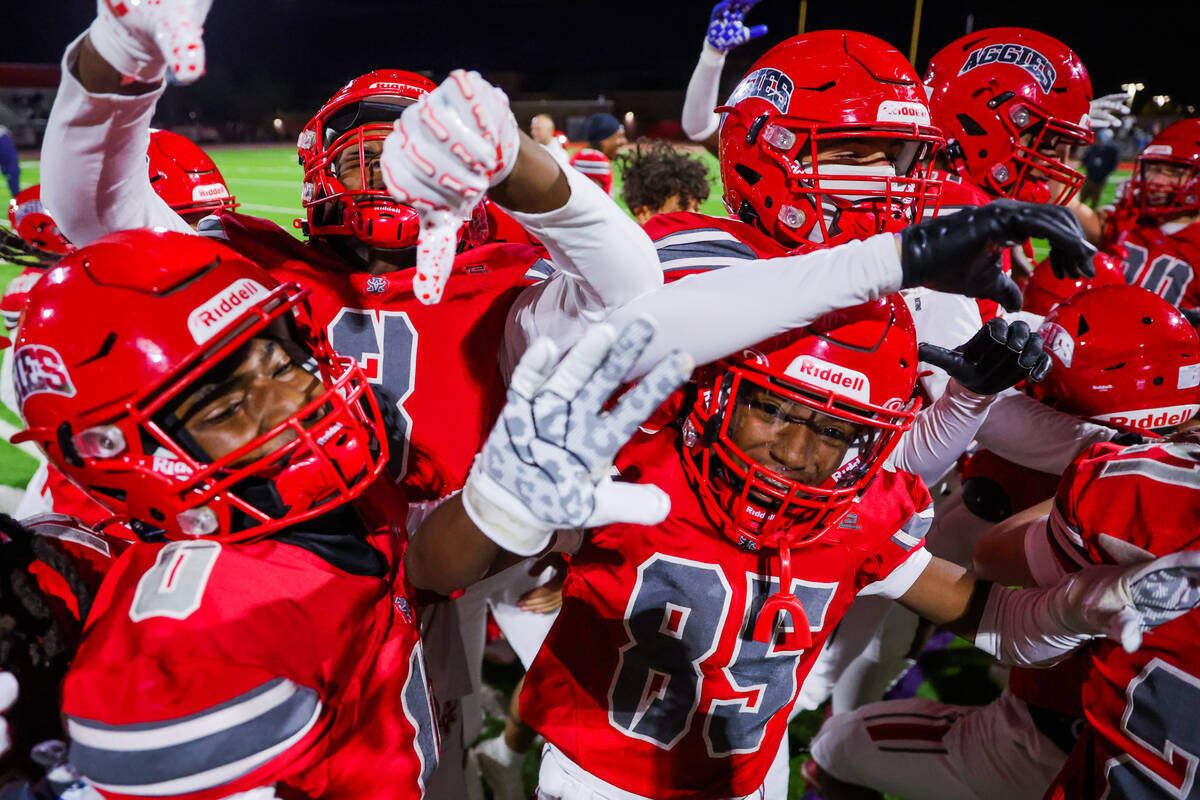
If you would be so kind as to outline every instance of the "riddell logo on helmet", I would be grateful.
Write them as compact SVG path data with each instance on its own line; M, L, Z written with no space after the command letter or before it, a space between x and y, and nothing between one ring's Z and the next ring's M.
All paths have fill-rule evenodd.
M1140 430L1153 430L1177 426L1191 419L1200 409L1200 405L1189 404L1166 407L1116 412L1093 416L1095 420Z
M987 45L969 53L963 66L958 73L960 76L978 67L996 63L1010 64L1021 68L1034 78L1043 92L1050 92L1056 79L1056 70L1049 60L1039 52L1021 44L1003 43Z
M889 100L881 103L877 111L877 122L894 122L913 123L921 125L930 125L930 116L928 108L921 103Z
M170 477L175 477L181 479L191 477L194 472L193 468L187 463L178 459L159 456L153 456L151 468L153 472Z
M839 394L865 402L870 402L870 383L866 375L860 372L824 361L812 356L804 355L794 360L785 371L786 375L800 379L811 385L832 390Z
M1169 145L1160 145L1150 145L1144 148L1141 154L1143 156L1172 156L1172 147Z
M61 355L52 347L40 345L24 345L15 351L13 359L13 370L15 389L22 409L27 400L34 395L44 393L56 394L65 397L74 397L76 392Z
M192 201L205 201L225 198L229 196L227 188L221 184L210 184L206 185L198 186L193 189L192 196Z
M221 331L239 316L240 312L251 305L254 300L268 292L264 287L253 279L243 278L234 283L191 311L188 317L188 329L197 344L203 344Z

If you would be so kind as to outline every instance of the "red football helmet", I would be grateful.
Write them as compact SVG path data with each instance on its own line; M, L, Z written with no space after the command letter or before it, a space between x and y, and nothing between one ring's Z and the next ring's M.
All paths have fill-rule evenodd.
M147 153L150 182L158 195L175 211L186 219L197 219L222 209L234 209L238 205L219 170L205 151L186 137L172 131L152 129Z
M930 177L931 153L943 143L940 133L931 126L925 93L914 70L902 54L878 38L851 31L819 31L790 38L772 48L755 63L720 110L725 114L720 131L720 164L726 209L733 215L764 230L781 244L828 243L899 229L924 217L926 207L937 209L941 182ZM820 163L830 147L847 145L882 151L887 156L871 164Z
M683 428L684 470L709 516L728 538L746 549L775 548L781 553L781 599L790 605L790 549L812 542L837 525L874 477L904 431L910 427L920 400L912 399L917 373L916 339L912 318L903 300L895 296L828 314L806 328L771 338L714 367L710 378L700 377L698 395ZM820 446L845 450L832 475L817 486L789 477L761 464L736 443L740 426L750 423L760 432L764 425L804 425L819 438ZM808 635L793 608L793 633ZM790 415L799 405L813 411L805 420ZM829 424L817 422L821 414Z
M1098 287L1077 294L1051 310L1040 330L1053 365L1043 382L1028 384L1032 396L1060 410L1127 430L1149 431L1174 427L1192 418L1200 408L1200 338L1181 313L1160 297L1140 287L1123 285Z
M415 73L398 70L375 70L352 80L329 99L301 132L298 139L299 159L304 169L302 203L307 212L306 232L312 236L340 235L353 237L373 247L389 249L416 245L420 221L414 210L393 200L385 188L381 177L374 180L383 143L403 109L436 88L433 82ZM348 188L342 181L351 172L356 173L355 188Z
M388 446L380 411L365 376L353 361L339 358L309 316L305 295L293 284L279 284L264 271L226 247L202 237L137 229L109 235L61 260L30 293L28 311L14 350L14 381L27 428L12 441L35 440L58 470L141 532L160 528L168 538L219 537L230 542L256 538L326 512L362 493L385 467ZM232 451L213 459L190 432L189 415L212 397L197 395L221 386L248 363L246 354L263 341L284 370L301 370L285 401L279 392L254 398L254 403L277 403L277 410L264 414L264 429L234 436ZM97 309L133 309L139 313L99 313ZM271 388L244 390L246 399Z
M73 251L74 247L60 231L49 210L45 208L40 197L40 184L36 184L19 192L16 197L10 200L8 216L11 227L23 241L41 250L52 253L65 254Z
M1085 176L1067 164L1073 148L1087 145L1094 139L1087 119L1093 91L1086 69L1074 52L1051 36L1023 28L994 28L968 34L943 48L931 59L924 79L935 124L946 133L948 157L955 169L990 194L1035 202L1068 203L1081 185ZM1050 180L1062 187L1052 194Z
M1122 202L1138 212L1165 220L1178 216L1200 212L1200 119L1193 118L1179 121L1167 127L1152 140L1137 157L1133 174L1126 187ZM1147 175L1148 170L1157 167L1180 173L1176 180L1169 180L1161 175Z
M1096 273L1092 278L1059 278L1054 273L1047 258L1036 266L1032 275L1021 286L1024 299L1022 310L1044 316L1056 305L1063 302L1081 290L1103 286L1125 286L1126 282L1120 260L1109 254L1100 252L1095 255L1092 262Z

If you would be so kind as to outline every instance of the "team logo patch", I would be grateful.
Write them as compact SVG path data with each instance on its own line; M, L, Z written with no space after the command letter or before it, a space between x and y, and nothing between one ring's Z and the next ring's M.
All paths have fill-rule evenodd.
M388 282L383 276L371 276L367 278L364 288L367 292L381 294L387 292Z
M34 395L44 393L56 394L65 397L74 397L76 392L62 357L54 348L41 345L25 345L15 350L13 365L14 381L19 403L23 407L28 398Z
M891 122L914 123L920 125L930 125L930 114L928 109L923 103L888 100L880 103L877 112L877 122Z
M735 105L739 102L750 97L759 97L771 102L781 113L786 114L794 88L794 82L782 71L772 68L762 68L752 72L743 78L729 98L727 105Z
M1051 322L1042 324L1039 332L1043 339L1046 350L1058 357L1062 364L1068 368L1072 365L1074 346L1074 341L1070 334L1061 326L1056 323Z
M1186 404L1174 406L1115 412L1093 416L1096 420L1120 426L1143 430L1173 427L1193 418L1200 409L1200 404Z
M187 322L189 331L197 344L203 344L219 333L240 316L240 312L252 305L254 301L267 294L267 290L254 279L244 278L233 283L190 312Z
M192 195L192 200L195 202L212 200L225 198L229 196L227 188L221 184L209 184L198 186L193 188Z
M862 402L870 402L870 386L868 377L861 372L829 363L813 356L805 355L794 360L785 371L786 375L802 380L811 385L832 390L842 395L851 397Z
M978 48L969 53L964 64L958 73L960 76L978 67L994 63L1012 64L1023 69L1036 81L1043 92L1049 92L1056 81L1056 70L1050 61L1039 52L1023 45L1010 43L997 43Z

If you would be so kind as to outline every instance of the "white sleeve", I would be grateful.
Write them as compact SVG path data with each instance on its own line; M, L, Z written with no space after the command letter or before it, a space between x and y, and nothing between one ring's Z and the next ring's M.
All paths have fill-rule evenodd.
M1025 467L1054 474L1061 474L1080 452L1094 444L1111 440L1119 431L1057 411L1014 389L1010 389L998 395L976 437L980 444L1003 458Z
M649 316L657 322L659 332L629 376L639 377L675 348L689 353L698 365L712 362L770 337L807 324L833 310L854 306L898 291L903 276L893 234L882 234L803 255L751 260L685 277L634 300L608 318L617 329L640 316Z
M1057 585L1066 577L1067 572L1055 554L1055 549L1050 537L1047 517L1042 517L1032 522L1026 527L1023 541L1026 564L1036 586L1045 587Z
M90 94L70 72L71 53L80 45L82 35L68 47L62 61L61 81L46 128L41 155L42 198L64 235L79 248L108 233L129 228L156 227L188 233L192 230L154 191L149 180L146 157L151 119L164 88L141 95Z
M913 553L884 578L865 586L857 593L856 597L879 596L894 600L899 599L908 591L932 561L932 554L923 546Z
M966 389L955 381L950 381L944 393L931 405L918 413L911 428L902 435L899 444L888 459L895 468L919 475L929 486L938 481L967 449L986 417L995 396L977 394Z
M922 287L906 290L902 294L913 316L918 342L930 344L951 350L969 341L979 330L982 325L982 319L975 299L959 295L941 292ZM944 371L924 362L919 362L919 371L927 374L920 378L922 387L930 398L936 400L945 392L950 378Z
M719 128L720 116L715 111L720 79L725 61L725 54L705 42L700 57L689 81L682 111L681 124L686 135L693 141L705 141Z

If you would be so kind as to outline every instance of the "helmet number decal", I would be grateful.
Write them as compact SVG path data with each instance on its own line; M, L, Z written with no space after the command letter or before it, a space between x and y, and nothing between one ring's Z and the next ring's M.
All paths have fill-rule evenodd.
M702 665L713 656L728 625L733 593L723 571L716 565L656 554L638 567L638 577L626 609L625 626L629 641L623 648L609 693L609 723L627 736L670 750L689 732L697 709L704 708L703 731L708 752L714 756L753 752L763 744L767 724L796 697L796 669L803 651L788 651L753 639L754 623L767 598L778 588L778 580L746 572L746 605L736 619L737 639L728 663ZM836 593L838 583L811 583L795 579L792 586L815 630L821 629ZM719 685L705 686L718 671L727 679Z
M1194 277L1194 269L1186 262L1166 254L1161 255L1153 260L1147 268L1143 269L1148 259L1148 249L1126 242L1128 254L1124 262L1125 278L1128 283L1140 286L1158 295L1171 304L1178 307Z
M130 618L134 623L156 617L183 620L199 609L205 589L221 547L220 543L211 540L175 541L161 549L153 566L143 574L139 581L129 611Z
M390 431L393 436L393 446L389 466L394 477L399 481L407 472L408 448L412 430L412 419L403 404L414 390L418 333L407 313L387 311L342 308L328 327L328 334L334 350L357 361L371 384L383 390L382 404L393 403L398 415L387 415Z

